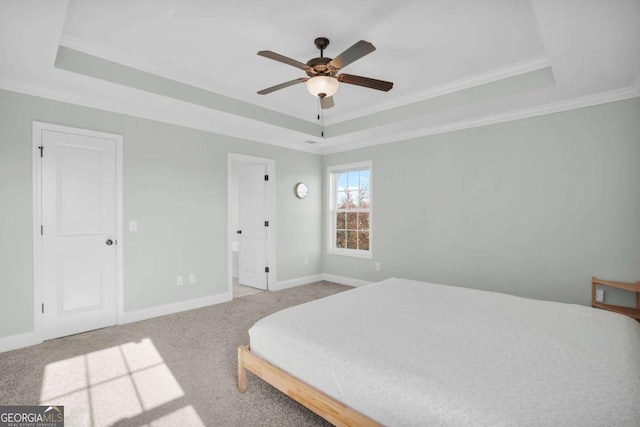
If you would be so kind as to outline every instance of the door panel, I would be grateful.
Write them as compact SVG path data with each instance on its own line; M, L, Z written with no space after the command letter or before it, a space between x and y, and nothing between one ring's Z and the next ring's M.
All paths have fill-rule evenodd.
M42 220L44 233L42 239L42 273L44 312L44 339L50 339L116 324L116 244L107 245L108 238L115 242L116 228L116 141L110 139L44 129L41 140L46 151L42 159Z
M265 184L264 177L266 170L266 164L246 164L239 169L239 225L241 230L239 252L239 280L241 284L266 290L267 286L265 269L266 265L267 233L265 225Z
M69 314L74 311L90 309L102 307L103 303L103 299L101 291L102 287L102 260L100 256L63 256L59 258L59 271L60 277L58 282L61 287L61 293L63 294L58 296L62 306L59 308L59 312L64 315Z

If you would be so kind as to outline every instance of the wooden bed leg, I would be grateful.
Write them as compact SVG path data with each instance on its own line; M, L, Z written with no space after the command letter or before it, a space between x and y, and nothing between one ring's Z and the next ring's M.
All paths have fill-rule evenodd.
M247 372L244 366L243 356L243 352L248 346L238 347L238 390L242 393L246 392L247 385L246 387L247 377Z

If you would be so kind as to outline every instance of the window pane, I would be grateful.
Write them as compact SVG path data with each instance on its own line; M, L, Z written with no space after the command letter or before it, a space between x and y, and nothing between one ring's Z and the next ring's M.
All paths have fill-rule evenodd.
M346 246L346 232L344 231L337 231L336 236L336 248L345 248Z
M346 213L342 212L338 212L336 216L336 229L345 229L346 227Z
M369 213L358 213L358 230L369 230Z
M357 213L347 213L346 217L347 227L348 230L357 230Z
M370 204L370 196L369 191L364 191L364 190L359 192L358 197L357 203L359 208L369 208Z
M344 209L348 207L349 205L349 197L348 199L349 193L347 192L338 192L336 195L336 208L339 209Z
M360 180L359 187L362 190L369 189L369 180L370 172L367 168L367 170L363 170L359 172L360 176L359 175Z
M358 205L359 195L357 190L355 191L348 191L349 197L348 203L349 202L348 208L356 208Z
M351 171L353 172L348 172L348 184L349 190L357 190L359 187L359 175L358 171Z
M349 176L345 173L337 173L336 175L337 191L346 191L347 189L347 178Z
M347 249L357 249L357 232L355 231L347 231Z
M369 232L359 232L358 247L358 249L363 250L369 250Z

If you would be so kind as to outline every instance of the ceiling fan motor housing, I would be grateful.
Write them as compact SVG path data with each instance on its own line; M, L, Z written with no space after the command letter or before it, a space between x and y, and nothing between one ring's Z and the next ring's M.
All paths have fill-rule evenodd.
M311 77L318 76L335 76L338 71L337 69L327 64L332 60L332 58L322 57L310 59L306 64L310 67L306 70L306 74Z

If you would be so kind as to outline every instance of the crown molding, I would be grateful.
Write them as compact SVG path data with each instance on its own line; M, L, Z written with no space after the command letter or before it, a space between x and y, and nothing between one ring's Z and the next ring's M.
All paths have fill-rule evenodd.
M0 77L0 88L10 91L66 103L167 123L247 140L310 153L324 155L384 144L409 140L415 138L439 134L549 114L634 98L640 96L640 74L634 86L537 106L460 121L399 133L391 137L371 138L359 138L353 142L349 141L345 142L337 140L333 144L330 138L319 141L315 145L304 143L305 140L314 139L300 133L300 142L286 142L290 135L285 138L264 138L264 127L274 127L264 124L256 127L257 123L247 119L251 126L234 127L231 131L214 127L210 119L194 117L187 118L157 110L151 102L145 105L134 105L123 103L97 100L86 96L82 97L44 88L26 82ZM204 107L198 107L217 114L226 115ZM291 132L287 130L282 135ZM220 122L225 123L224 118Z
M100 100L92 97L73 95L32 84L28 82L5 78L0 76L0 89L47 99L130 116L199 130L279 147L316 154L320 154L320 147L302 142L309 139L309 135L295 132L299 137L299 141L292 142L291 133L294 131L243 118L181 101L173 100L187 105L192 108L198 108L210 114L219 115L219 120L212 120L210 116L206 117L199 115L184 115L172 113L158 109L152 101L137 104ZM238 126L239 121L248 125ZM153 97L161 96L145 92Z
M503 67L498 68L431 88L421 92L418 92L386 102L373 105L371 107L360 109L356 112L350 113L346 113L329 118L325 120L325 126L333 125L379 112L399 107L475 87L549 67L551 67L549 58L546 56L540 56Z
M379 139L361 139L352 143L342 143L323 147L321 154L329 154L408 140L428 136L506 122L545 115L629 99L639 97L640 91L637 87L629 87L551 103L539 106L535 106L501 113L484 116L468 120L458 121L416 130L409 131L397 134L392 137L383 137ZM640 78L636 81L640 82Z

